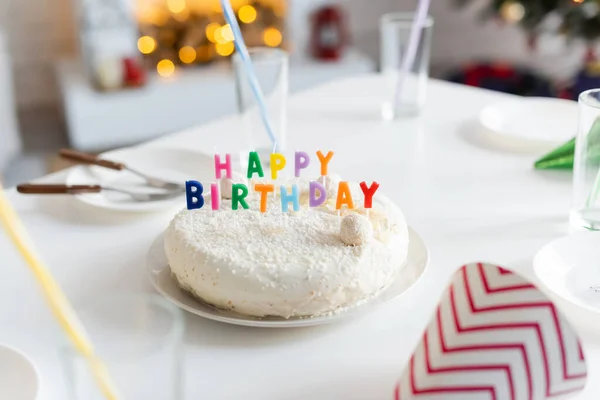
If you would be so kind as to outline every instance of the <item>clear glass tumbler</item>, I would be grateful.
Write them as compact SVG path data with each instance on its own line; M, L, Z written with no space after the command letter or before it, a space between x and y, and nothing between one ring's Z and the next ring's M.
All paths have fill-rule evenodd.
M289 78L289 60L288 53L280 49L261 47L248 49L260 87L264 96L266 110L277 142L277 152L283 152L286 148L287 112L286 106L288 94ZM238 108L242 117L246 139L247 150L256 151L263 155L271 154L273 147L268 132L262 119L259 106L249 81L243 62L237 53L233 57Z
M593 230L600 230L600 89L593 89L582 93L579 97L579 122L575 148L573 192L573 206L570 216L571 226Z
M111 295L91 303L76 311L93 345L97 356L105 365L119 400L144 400L151 399L182 400L182 337L184 330L182 310L156 295L130 295ZM106 400L99 388L86 360L71 345L63 345L61 351L68 386L69 400Z
M380 27L380 67L386 83L387 94L382 107L382 118L389 120L404 116L413 116L419 114L426 100L427 82L429 75L429 69L433 23L433 18L428 17L423 26L413 62L409 67L408 74L402 79L400 95L397 95L402 65L408 49L414 15L413 13L389 13L381 16Z

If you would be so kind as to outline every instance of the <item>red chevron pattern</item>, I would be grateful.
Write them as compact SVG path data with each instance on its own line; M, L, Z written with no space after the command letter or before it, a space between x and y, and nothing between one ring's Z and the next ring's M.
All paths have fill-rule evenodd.
M481 263L463 266L454 276L450 285L443 296L434 317L424 334L394 392L395 400L527 400L568 399L583 390L586 381L587 371L583 350L574 331L542 292L521 277L501 267Z

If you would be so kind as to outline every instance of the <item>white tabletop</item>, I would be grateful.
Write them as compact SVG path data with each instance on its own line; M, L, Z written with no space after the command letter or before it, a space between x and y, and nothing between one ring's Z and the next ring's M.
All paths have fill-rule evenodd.
M431 265L424 278L412 292L362 317L336 325L303 329L275 330L235 327L187 315L186 354L186 399L390 399L392 389L423 330L450 276L460 265L473 261L487 261L518 266L527 276L532 276L527 261L545 243L568 233L567 219L571 192L569 172L541 172L531 169L535 156L510 154L487 145L478 137L476 118L481 107L510 97L506 95L432 80L427 105L421 117L386 123L379 118L379 105L384 92L384 83L376 74L334 82L291 97L289 104L289 147L305 150L330 149L337 151L330 168L350 179L378 180L383 191L401 206L411 226L422 235L431 252ZM9 195L24 220L38 248L73 303L119 291L153 291L143 270L147 248L172 217L173 212L141 216L112 213L89 208L68 197L26 197L9 190ZM56 345L60 334L30 275L4 236L0 233L0 251L3 273L0 283L0 341L22 349L38 364L43 378L42 400L64 400L65 390ZM214 146L227 150L236 148L240 132L239 121L232 117L154 141L147 145L191 148L211 152ZM600 347L585 339L591 375L587 399L597 398L600 384ZM45 179L61 182L64 172Z

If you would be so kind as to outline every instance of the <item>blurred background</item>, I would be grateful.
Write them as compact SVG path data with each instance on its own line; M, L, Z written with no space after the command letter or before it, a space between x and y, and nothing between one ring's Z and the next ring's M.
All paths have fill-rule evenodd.
M8 186L60 169L62 165L55 156L57 149L67 147L93 152L134 144L171 132L204 123L235 111L235 97L229 59L234 50L231 31L223 20L218 0L0 0L0 175ZM430 9L435 21L431 58L433 77L520 95L574 98L585 89L600 86L600 68L597 62L594 41L600 34L600 0L595 0L434 0ZM379 16L389 11L413 11L416 0L232 0L248 46L281 47L291 52L290 71L290 89L292 93L339 77L378 71Z

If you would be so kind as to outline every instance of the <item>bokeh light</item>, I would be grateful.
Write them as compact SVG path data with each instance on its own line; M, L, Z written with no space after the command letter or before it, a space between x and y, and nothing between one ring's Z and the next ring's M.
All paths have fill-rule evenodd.
M208 24L205 29L205 33L208 40L213 43L217 43L217 41L215 37L215 32L222 27L221 26L221 25L213 22L213 23Z
M184 0L167 0L167 7L169 11L175 14L182 12L186 9L186 1Z
M196 59L196 50L191 46L183 46L179 51L179 57L182 62L186 64L190 64L193 63Z
M251 23L255 21L257 17L257 12L255 8L253 6L249 5L244 5L239 9L238 14L240 21L247 24Z
M270 47L276 47L280 45L282 41L283 38L281 33L278 29L273 27L269 27L264 30L263 35L263 40L266 45Z
M234 46L233 42L229 41L231 42L221 43L217 43L216 46L216 51L219 55L224 56L228 56L232 54L234 50Z
M138 49L142 54L149 54L153 52L156 48L156 40L153 38L149 36L143 36L139 38L137 43Z
M175 71L175 66L174 64L171 60L165 59L161 60L157 63L157 71L160 76L165 77L169 77L173 75Z

